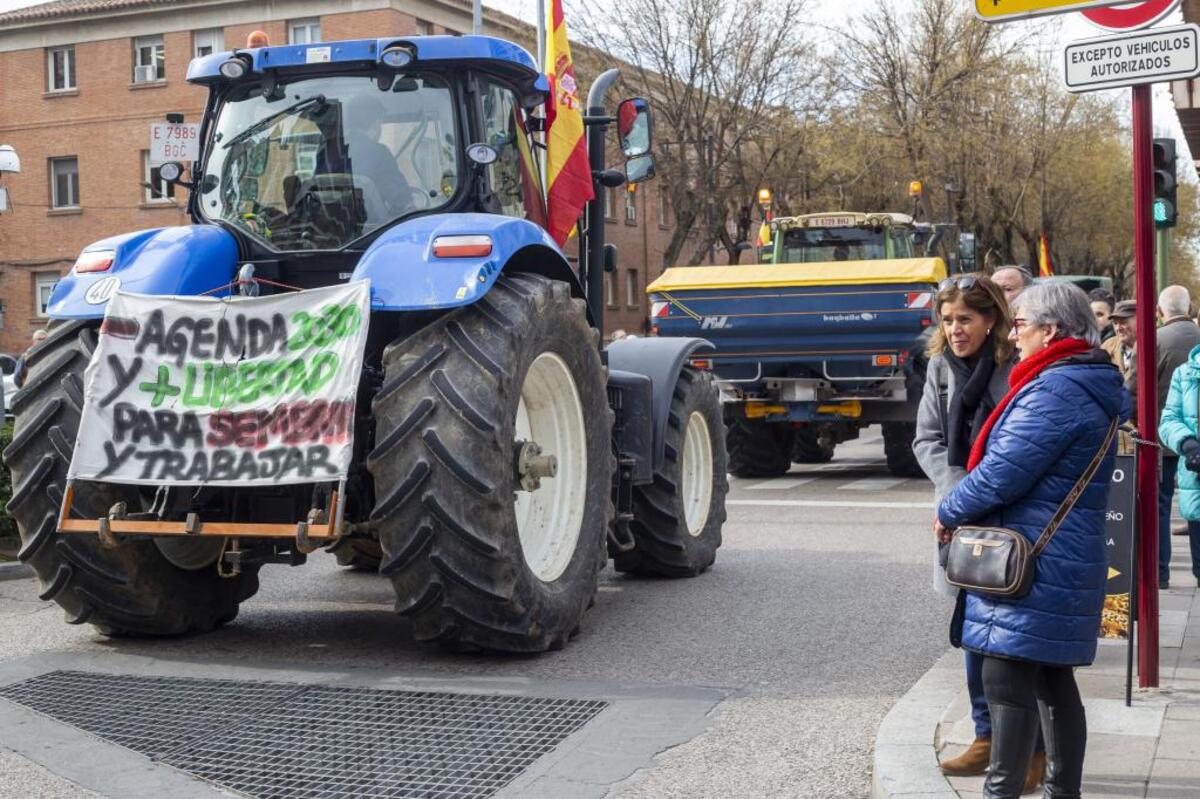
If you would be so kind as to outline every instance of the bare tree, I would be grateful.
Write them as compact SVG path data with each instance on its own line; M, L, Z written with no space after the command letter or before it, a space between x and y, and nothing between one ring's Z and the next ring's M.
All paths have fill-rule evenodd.
M657 0L613 0L602 8L588 7L583 16L586 42L633 66L624 81L653 99L660 131L666 131L655 144L660 178L676 223L663 259L665 267L674 265L683 254L690 237L696 236L691 261L698 262L713 245L723 246L731 262L738 258L736 237L744 232L757 181L774 165L783 144L772 134L791 109L803 108L820 71L812 46L806 41L802 15L806 0L687 0L667 4ZM739 229L729 231L731 220Z

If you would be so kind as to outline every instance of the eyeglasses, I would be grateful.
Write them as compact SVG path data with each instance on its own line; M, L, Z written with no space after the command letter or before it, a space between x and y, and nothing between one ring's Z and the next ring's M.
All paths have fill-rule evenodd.
M971 289L978 285L978 277L969 275L968 276L952 277L948 277L941 282L938 287L938 292L943 292L956 287L961 291L966 291Z

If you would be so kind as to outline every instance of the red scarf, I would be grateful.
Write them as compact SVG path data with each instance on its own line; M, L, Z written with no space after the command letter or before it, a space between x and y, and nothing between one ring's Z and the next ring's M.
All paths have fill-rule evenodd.
M1048 366L1064 358L1092 349L1092 345L1081 339L1067 338L1055 342L1029 358L1023 359L1014 367L1009 376L1010 389L993 410L980 430L972 447L967 466L968 471L973 470L983 458L988 436L1010 402L1025 386L1031 382Z

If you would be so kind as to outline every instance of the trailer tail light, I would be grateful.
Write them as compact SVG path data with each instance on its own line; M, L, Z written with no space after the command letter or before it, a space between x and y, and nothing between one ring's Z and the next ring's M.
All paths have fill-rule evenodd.
M872 359L873 366L878 367L893 367L897 365L896 355L890 354L884 354L882 355L875 355Z
M452 236L439 236L433 240L433 255L440 258L471 258L486 257L492 253L493 243L491 237L486 235L456 235Z
M906 296L906 307L910 309L929 309L933 306L934 292L909 292Z
M101 272L108 271L114 262L115 250L97 250L95 251L85 251L80 254L73 267L77 274Z

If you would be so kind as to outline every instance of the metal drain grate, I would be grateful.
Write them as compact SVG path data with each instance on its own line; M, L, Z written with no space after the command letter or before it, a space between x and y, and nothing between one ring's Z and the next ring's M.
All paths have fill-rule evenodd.
M608 706L602 701L298 686L280 684L121 676L74 672L53 672L0 690L3 697L228 788L255 797L321 797L489 797Z

